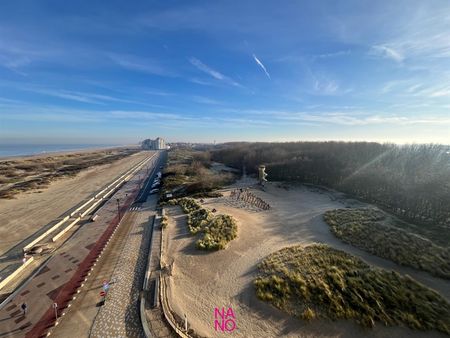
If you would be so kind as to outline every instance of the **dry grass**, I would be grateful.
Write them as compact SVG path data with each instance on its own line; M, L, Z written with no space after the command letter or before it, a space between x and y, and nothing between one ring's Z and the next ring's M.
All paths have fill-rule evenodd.
M164 215L163 217L162 215L161 222L161 228L165 229L166 227L167 229L168 223L168 217Z
M180 205L184 212L189 215L187 223L189 228L190 233L194 235L199 233L203 234L201 238L197 240L196 245L197 249L204 250L218 250L225 249L227 244L232 240L237 237L237 224L233 217L226 215L213 215L208 209L204 208L192 198L182 198L169 201L172 205L176 204Z
M168 163L164 171L163 180L163 195L170 192L173 196L178 198L187 196L198 197L210 197L214 190L228 184L232 183L235 178L233 174L229 173L219 172L210 169L211 164L208 152L200 151L189 149L174 149L169 152L168 159Z
M372 268L356 257L328 246L315 244L306 247L296 246L282 249L268 256L258 265L259 275L254 283L258 298L271 303L276 307L302 319L311 320L317 317L336 319L354 319L364 327L373 327L377 321L387 325L404 325L416 330L438 330L450 335L450 305L437 293L423 286L408 276L402 277L398 273Z
M65 177L70 177L74 176L82 170L94 166L108 164L128 156L135 153L140 150L120 148L122 149L113 149L51 156L26 159L0 161L0 182L2 186L0 189L0 198L12 198L19 193L47 187L53 181Z
M439 246L428 239L411 233L405 230L388 225L390 221L381 210L363 208L361 209L339 209L328 211L324 214L324 219L330 226L333 233L339 238L348 243L381 257L389 259L399 264L430 272L432 274L438 277L450 279L450 249Z

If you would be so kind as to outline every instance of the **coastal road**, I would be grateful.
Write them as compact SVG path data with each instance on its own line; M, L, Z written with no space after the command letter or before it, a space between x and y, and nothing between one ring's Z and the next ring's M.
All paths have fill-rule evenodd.
M103 235L117 223L117 206L116 199L119 198L123 207L131 203L137 194L142 183L139 178L147 174L146 167L139 171L112 196L97 212L99 216L96 222L86 224L76 232L72 236L63 246L58 249L39 273L26 283L0 311L0 337L35 337L42 329L43 318L51 309L53 303L58 300L63 289L67 287L68 281L72 282L75 273L83 264L88 255L99 239ZM20 310L20 305L24 302L28 303L28 313L24 316Z

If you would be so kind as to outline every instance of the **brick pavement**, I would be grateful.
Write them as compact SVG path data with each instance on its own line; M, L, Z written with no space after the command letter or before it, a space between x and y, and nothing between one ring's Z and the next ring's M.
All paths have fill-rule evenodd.
M93 337L144 337L139 311L139 295L142 288L150 242L151 221L155 214L156 201L156 197L154 196L140 206L140 210L137 210L138 216L135 220L112 277L113 284L111 286L105 303L100 310L94 322L90 336Z

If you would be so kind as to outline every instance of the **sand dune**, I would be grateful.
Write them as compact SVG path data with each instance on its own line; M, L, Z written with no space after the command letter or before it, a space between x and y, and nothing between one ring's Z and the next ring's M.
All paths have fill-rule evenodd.
M339 321L335 322L320 320L309 323L291 317L256 298L252 284L255 274L256 264L267 255L289 245L323 242L358 256L373 265L409 274L423 283L437 290L448 299L450 298L450 283L421 272L399 266L391 262L374 256L345 244L333 236L322 219L323 212L330 209L339 208L349 204L361 205L356 201L346 201L340 193L331 193L314 188L298 187L287 190L279 187L275 184L269 184L265 192L257 190L252 191L271 204L272 210L258 212L251 208L229 202L226 191L224 198L205 200L205 206L234 216L238 222L238 238L230 243L226 250L210 253L198 252L194 245L195 238L187 232L185 217L177 206L169 208L169 225L165 236L166 248L165 261L173 264L169 292L173 309L181 316L186 313L191 326L199 334L212 337L224 336L214 330L214 307L232 307L236 315L237 329L229 335L237 337L417 337L444 337L436 332L419 332L400 327L385 328L380 323L372 330L367 330L350 321Z

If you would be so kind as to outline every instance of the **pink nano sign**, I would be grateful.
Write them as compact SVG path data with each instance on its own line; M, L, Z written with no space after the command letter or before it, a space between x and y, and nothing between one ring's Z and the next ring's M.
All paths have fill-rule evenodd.
M226 311L224 307L220 309L216 307L214 310L214 325L215 331L228 332L233 332L236 328L236 318L232 308L228 307Z

